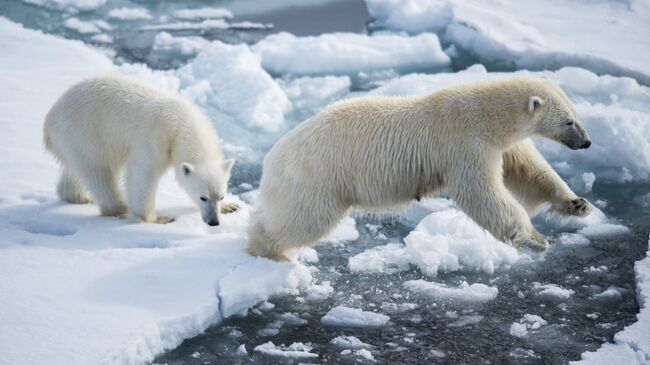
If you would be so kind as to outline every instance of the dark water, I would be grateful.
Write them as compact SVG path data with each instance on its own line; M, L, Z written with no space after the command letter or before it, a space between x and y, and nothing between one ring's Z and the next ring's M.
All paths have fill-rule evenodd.
M395 274L351 274L347 267L349 257L380 244L366 224L379 225L379 231L394 242L402 240L413 228L413 224L402 218L357 218L359 239L342 247L322 246L317 248L320 259L314 276L319 281L329 281L335 290L333 296L321 302L306 302L299 296L285 296L270 299L275 306L271 311L256 311L243 318L231 318L156 359L156 363L179 364L259 364L314 363L342 364L368 362L358 356L341 354L342 349L329 343L336 336L355 336L369 345L377 364L412 364L419 363L467 364L563 364L579 358L582 352L595 350L604 342L611 341L615 333L635 321L638 305L635 298L633 264L644 256L650 231L650 208L634 202L639 196L650 192L648 186L607 184L597 182L592 193L586 196L590 201L607 200L606 214L619 220L632 229L632 234L609 239L595 240L587 247L555 247L548 252L545 259L500 270L493 275L459 272L439 275L434 281L454 285L464 280L498 286L499 294L496 299L481 305L463 306L442 303L410 293L402 286L403 281L424 278L417 269ZM97 10L73 15L83 20L103 19L111 8L141 6L148 8L155 19L129 22L111 21L113 44L100 46L114 54L118 61L143 62L156 69L176 67L186 59L163 63L151 48L156 31L141 30L142 26L159 23L158 18L181 8L210 6L230 8L235 14L235 21L251 21L274 24L274 29L256 30L237 29L169 32L176 36L197 36L232 43L252 43L272 32L287 30L300 35L309 35L335 31L363 31L368 15L362 0L333 1L322 3L305 2L203 1L160 1L116 0ZM31 28L91 43L90 35L81 35L62 26L62 21L72 15L25 4L19 1L0 0L0 14ZM384 313L392 317L388 325L379 329L346 329L327 327L320 324L320 318L336 304ZM252 351L253 347L269 341L287 345L296 342L310 342L319 357L314 359L290 360L266 356ZM555 283L576 293L568 300L560 304L541 302L532 295L532 282ZM510 325L526 314L537 314L549 323L522 339L509 334ZM233 170L232 187L244 182L257 186L261 172L259 163L247 164L238 163ZM257 334L287 312L295 313L308 322L301 325L283 324L276 336L264 337ZM621 300L599 301L591 298L611 286L620 288ZM477 318L482 316L478 323L461 326L451 325L461 319ZM249 356L237 356L236 349L244 343ZM414 303L414 308L398 310L403 303ZM587 271L591 267L607 267L606 271ZM547 235L559 232L546 230Z
M650 231L650 211L635 203L635 199L648 191L648 186L596 184L589 200L606 199L609 205L603 210L608 216L618 218L633 230L631 234L610 239L596 239L587 247L556 246L547 253L545 259L498 271L493 275L457 272L439 275L434 281L454 285L464 280L498 287L499 293L496 299L481 305L454 305L414 295L402 287L405 280L426 279L417 269L396 274L352 274L347 267L348 257L379 244L365 223L380 224L379 231L391 239L405 237L414 226L401 219L358 218L357 222L360 238L341 247L321 246L317 248L321 260L315 265L319 270L314 276L322 281L330 281L335 290L332 297L322 302L305 302L302 297L286 296L270 299L275 307L268 312L256 311L243 318L232 318L196 337L185 341L180 347L157 358L155 362L173 365L188 364L274 364L300 363L339 364L365 362L361 357L341 354L342 349L329 343L337 336L354 336L372 346L371 351L377 363L389 364L437 363L444 364L562 364L579 359L582 352L596 350L603 342L612 341L614 334L635 321L638 306L634 293L634 262L644 257ZM345 329L322 326L319 319L338 304L386 314L392 317L388 325L379 329ZM292 360L272 357L251 351L255 346L268 342L288 345L295 342L310 342L319 357L315 359ZM557 284L575 292L568 300L560 304L542 301L534 296L533 282ZM525 314L537 314L549 323L522 339L509 334L510 325ZM288 311L308 321L303 325L284 324L277 335L270 337L259 336L258 331L267 327ZM622 294L620 299L598 300L591 297L614 285ZM478 323L457 327L452 323L475 316L483 317ZM416 303L416 309L399 311L399 304ZM236 350L243 343L250 356L237 356ZM607 271L589 271L602 266L607 266Z
M175 36L197 36L209 40L219 40L229 44L254 43L272 33L283 31L287 31L297 35L317 35L330 32L362 32L366 23L370 18L363 0L341 0L319 1L310 0L256 1L252 0L236 1L156 1L134 0L111 0L105 5L95 10L73 14L67 12L46 9L17 0L0 0L0 15L22 24L27 28L38 29L70 39L78 39L105 49L115 56L117 62L144 63L155 69L166 69L180 66L189 59L180 56L175 60L169 60L159 55L152 49L154 38L161 30L142 29L147 26L168 23L183 22L172 17L173 12L180 9L210 7L224 7L234 12L234 18L228 21L234 23L248 21L263 24L272 24L271 29L245 29L163 30ZM94 34L81 34L64 26L63 21L73 16L83 21L107 20L114 29L102 32L114 38L112 44L102 44L93 40ZM109 18L108 14L111 9L123 7L146 7L153 19L122 20Z

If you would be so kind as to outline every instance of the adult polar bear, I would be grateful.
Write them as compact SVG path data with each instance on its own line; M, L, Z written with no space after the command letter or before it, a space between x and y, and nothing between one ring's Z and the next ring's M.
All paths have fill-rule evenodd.
M590 210L587 201L576 196L538 152L528 137L538 135L558 141L572 149L587 148L591 143L568 98L560 88L549 80L526 77L515 77L505 79L446 87L429 95L413 97L392 97L378 96L353 99L336 103L300 125L277 142L265 159L258 201L249 230L249 253L278 260L287 260L284 252L288 249L314 243L334 227L351 207L374 210L389 209L446 190L466 214L498 239L539 249L547 247L548 241L532 225L526 210L515 197L530 211L549 201L553 210L563 214L582 216Z
M237 209L235 204L222 202L227 187L233 160L225 160L216 134L210 122L197 107L178 94L159 90L134 78L115 74L89 79L76 84L63 94L48 113L44 125L44 145L64 166L57 190L61 200L79 204L88 203L91 199L98 204L102 215L119 216L128 211L118 188L118 181L122 169L126 164L126 188L129 214L133 220L156 223L169 223L173 218L155 215L155 195L159 178L170 165L174 166L178 182L200 208L203 220L210 225L219 225L219 211L228 213Z

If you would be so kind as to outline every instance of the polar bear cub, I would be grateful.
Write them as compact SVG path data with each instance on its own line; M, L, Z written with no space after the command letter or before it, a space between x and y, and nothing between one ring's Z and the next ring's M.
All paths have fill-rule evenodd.
M219 212L228 213L237 209L237 205L221 202L226 192L233 160L225 160L215 131L207 117L195 106L179 94L159 90L135 78L112 74L89 79L74 85L62 95L48 113L44 125L44 142L46 149L60 161L63 169L57 189L59 197L66 202L81 204L93 201L98 204L102 215L121 216L127 212L133 220L154 223L168 223L174 219L155 214L155 195L160 177L170 165L174 167L178 183L199 207L203 221L212 226L219 224ZM126 204L118 188L121 171L125 169Z
M548 202L557 213L581 216L588 213L589 203L576 196L538 152L528 137L538 135L560 142L572 149L587 148L591 143L566 94L550 80L527 77L514 78L445 87L429 95L409 97L370 96L336 103L300 125L279 140L265 158L259 196L249 229L249 253L284 261L287 249L315 243L335 226L351 207L373 210L391 209L446 190L468 216L498 239L539 249L547 248L547 239L534 228L527 213Z

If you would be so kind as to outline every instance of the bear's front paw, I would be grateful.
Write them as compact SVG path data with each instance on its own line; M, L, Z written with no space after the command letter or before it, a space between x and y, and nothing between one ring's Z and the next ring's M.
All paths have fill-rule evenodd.
M235 203L229 202L225 202L221 204L220 210L222 214L227 214L235 212L239 210L239 206Z
M159 224L167 224L173 222L174 222L174 218L169 217L165 216L157 216L152 222L152 223Z
M591 210L591 205L586 199L579 197L564 201L554 208L554 210L561 214L566 215L571 215L575 216L582 217L586 216Z

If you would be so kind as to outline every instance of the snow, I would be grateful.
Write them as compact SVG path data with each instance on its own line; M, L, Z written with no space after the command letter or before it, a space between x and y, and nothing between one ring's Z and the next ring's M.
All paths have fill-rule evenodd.
M587 173L583 173L575 176L569 179L568 182L569 185L576 194L586 194L591 192L594 183L596 179L595 173L589 172Z
M422 280L412 280L404 282L404 286L409 290L416 293L424 295L431 298L443 301L465 304L472 304L488 302L496 298L498 294L498 288L479 283L475 283L470 285L464 281L460 283L457 287L450 287L446 285Z
M124 20L152 19L148 9L144 8L134 8L123 7L119 8L115 8L110 10L108 14L109 18Z
M565 301L569 299L575 292L570 289L566 289L556 284L547 284L533 283L533 289L535 292L535 296L538 300L546 302L557 303Z
M274 74L321 75L352 75L362 71L367 72L393 68L404 71L444 69L450 65L449 58L442 50L437 37L433 34L424 34L412 37L399 35L385 34L370 36L353 33L331 33L318 36L297 37L289 33L276 33L268 36L253 46L253 50L261 54L263 67Z
M295 359L308 358L317 358L319 354L311 353L312 348L309 344L304 344L301 342L292 343L291 345L287 346L282 345L276 346L273 342L269 341L269 342L256 346L253 350L263 354L285 358Z
M395 243L374 247L354 256L349 259L348 266L354 272L395 272L408 270L411 265L418 267L422 273L428 276L435 276L439 272L457 271L462 269L492 273L499 267L506 267L528 257L524 254L518 253L514 247L497 240L481 228L457 208L449 208L428 214L404 239L405 245Z
M650 23L646 21L650 15L650 7L646 2L633 0L628 2L608 1L589 2L557 0L531 3L527 1L495 1L487 2L479 0L458 1L398 0L366 0L369 12L374 19L373 26L382 29L403 30L411 34L426 32L436 32L444 43L453 45L456 53L466 53L486 64L492 64L498 67L516 67L522 69L555 69L565 66L579 66L601 74L632 76L646 84L650 84L650 48L641 46L650 36ZM566 22L567 14L571 14L572 21Z
M161 32L155 36L153 46L153 50L158 53L168 54L169 56L174 57L179 55L188 56L193 56L199 53L210 42L200 37L175 37L166 32Z
M200 104L208 103L216 107L223 113L230 117L230 121L220 120L218 125L224 126L219 129L221 137L232 142L238 142L236 136L243 127L247 129L256 129L266 132L279 132L284 126L284 115L291 107L289 99L277 83L261 68L260 57L254 53L245 45L229 45L218 41L214 41L204 48L193 61L177 71L182 83L182 88L186 90L194 89L192 97ZM249 136L239 136L239 140Z
M604 238L616 236L623 235L630 233L630 229L624 226L615 224L600 224L586 227L579 230L578 233L586 237L591 239Z
M391 319L387 316L379 313L364 311L357 308L351 308L343 306L337 306L330 310L326 315L321 318L322 325L344 327L361 328L382 327Z
M582 246L587 246L590 244L590 240L584 236L580 234L572 233L563 233L558 236L556 242L561 245L566 246L571 246L575 247Z
M329 282L324 282L319 285L314 284L309 286L306 290L306 300L311 301L322 301L332 296L334 289Z
M225 19L229 19L233 18L232 12L227 9L223 8L211 8L207 8L185 9L175 11L173 14L174 18L185 20L209 19L220 18Z
M108 44L113 42L113 38L110 36L106 34L96 34L90 38L92 42L93 41L102 44Z
M64 21L64 26L69 29L73 30L81 34L91 34L100 33L101 31L100 27L96 24L92 22L82 21L75 17L71 17Z
M512 336L519 337L524 337L528 335L529 331L533 330L537 330L543 326L547 325L547 321L539 316L531 314L526 314L516 322L511 325L509 332Z
M221 19L209 19L199 22L182 22L168 23L153 25L148 25L141 28L144 30L199 30L222 29L227 29L230 27L227 22Z
M156 202L159 210L177 219L169 225L136 224L120 219L100 217L96 206L61 204L54 193L59 170L54 160L43 151L41 131L44 114L66 88L85 77L116 69L106 57L79 42L64 40L27 29L0 17L0 47L6 53L0 60L0 124L4 127L0 139L0 149L7 158L0 159L0 251L0 309L2 361L13 364L71 364L144 363L231 315L240 313L275 294L295 293L311 284L311 271L300 263L278 263L251 257L244 252L249 206L230 195L226 199L238 202L242 208L240 212L223 217L223 225L211 228L201 222L199 214L169 173L162 178ZM119 67L174 89L181 83L168 72L151 72L140 66Z
M355 219L349 216L345 216L337 225L325 238L321 239L321 242L331 242L338 243L346 241L356 240L359 236L359 232L356 228L356 223Z
M366 349L374 347L366 343L354 336L338 336L330 341L330 343L340 348L347 349Z
M81 11L88 11L96 9L106 4L107 0L21 0L24 2L30 4L59 10L63 10L68 12L75 13Z
M246 349L245 344L242 344L237 348L236 353L239 356L247 356L248 354L247 350Z

